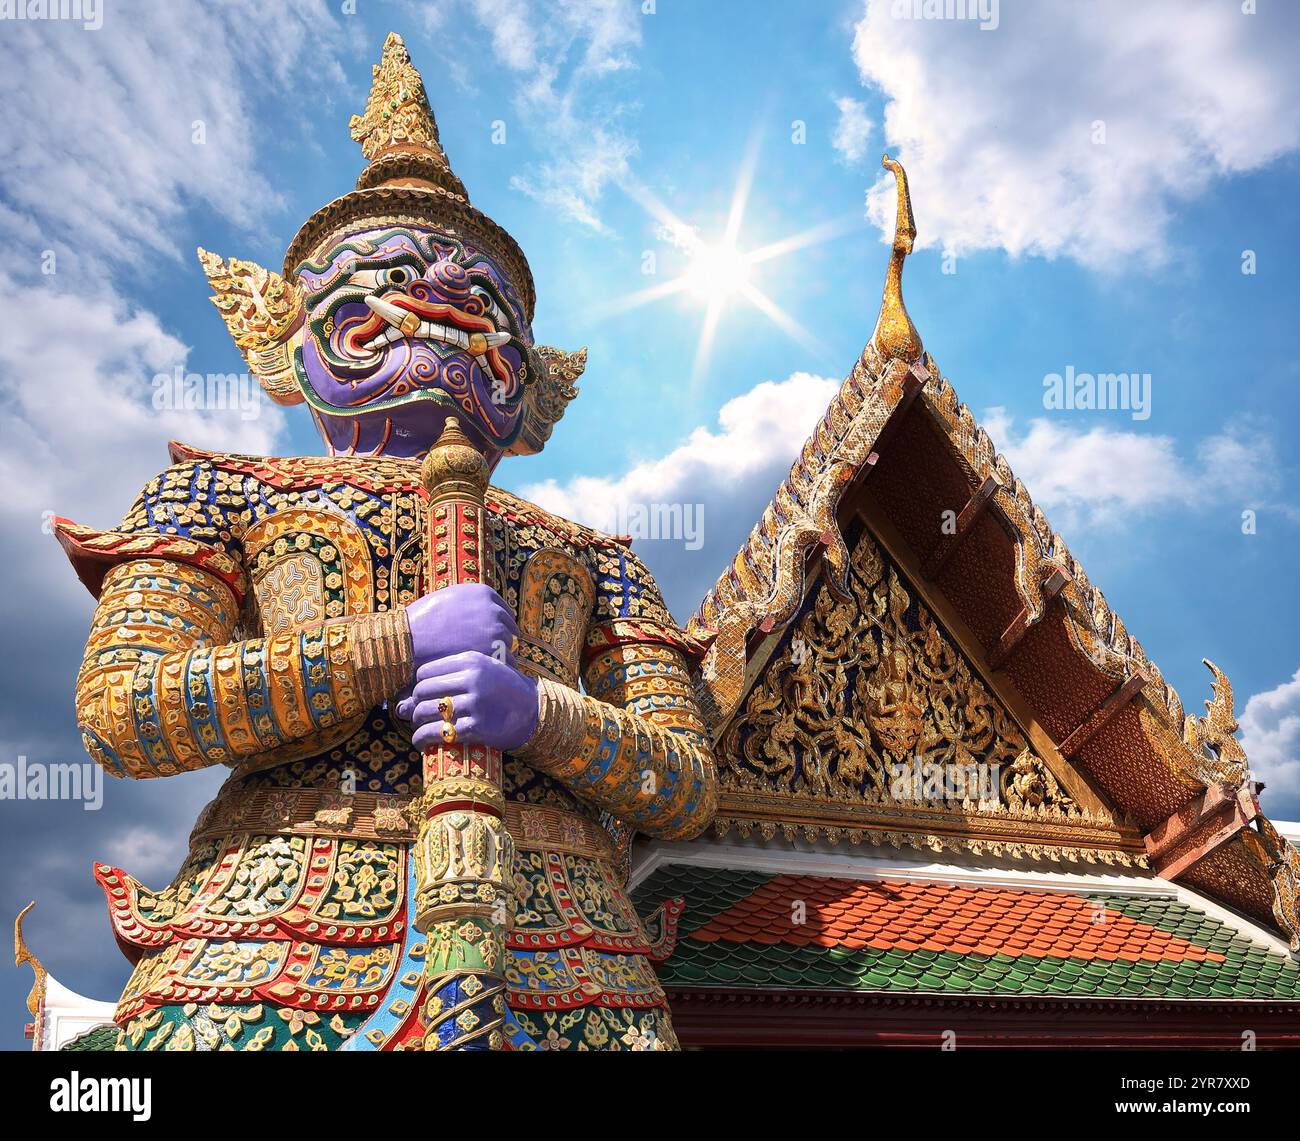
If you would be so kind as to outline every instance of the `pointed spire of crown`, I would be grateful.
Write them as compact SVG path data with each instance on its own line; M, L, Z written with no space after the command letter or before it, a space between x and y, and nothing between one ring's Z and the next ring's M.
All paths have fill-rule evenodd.
M902 295L902 268L906 256L912 252L917 233L914 220L906 173L900 163L885 154L881 164L895 175L897 186L896 228L891 258L885 285L881 308L872 342L885 360L897 359L911 363L920 360L923 350L922 341L906 310Z
M368 164L357 181L358 190L383 185L439 188L468 201L465 188L451 168L440 141L437 125L420 75L411 60L401 35L390 32L385 42L380 62L373 67L372 85L364 112L350 120L351 137L360 144Z
M326 256L336 241L360 228L388 227L400 220L447 229L495 259L518 292L530 321L535 307L535 286L524 254L510 234L471 204L464 186L449 165L421 76L412 63L402 37L394 32L386 38L380 62L374 66L371 90L363 113L350 119L351 135L360 145L367 162L355 189L327 203L305 221L290 244L283 263L283 280L293 282L304 263Z

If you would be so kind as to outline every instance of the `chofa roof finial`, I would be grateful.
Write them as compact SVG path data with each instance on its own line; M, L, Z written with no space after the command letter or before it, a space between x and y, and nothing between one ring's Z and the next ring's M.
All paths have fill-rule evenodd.
M34 900L20 911L15 920L14 931L15 966L20 966L25 962L31 964L35 974L34 984L27 999L28 1010L35 1017L39 1016L44 1001L48 972L38 958L28 949L23 932L23 920L36 904Z
M872 341L880 355L886 360L919 361L923 351L922 341L905 308L901 286L903 262L914 246L916 231L906 174L900 163L885 154L882 158L882 166L893 172L897 185L897 208L895 237L880 312Z

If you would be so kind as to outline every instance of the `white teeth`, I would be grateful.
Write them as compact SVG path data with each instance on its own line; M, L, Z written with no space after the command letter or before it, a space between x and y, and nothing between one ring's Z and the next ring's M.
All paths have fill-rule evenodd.
M364 299L365 304L374 312L395 327L400 327L403 320L407 315L407 311L400 308L375 296L367 295Z
M410 311L368 294L364 299L365 304L390 326L361 346L364 351L372 352L405 337L400 326L413 315ZM411 336L436 340L468 350L471 334L453 326L421 320ZM511 333L504 331L494 331L482 334L489 348L502 346L511 340ZM486 367L485 357L478 355L477 359Z
M468 348L468 334L454 327L426 321L422 321L416 332L416 336L438 340L464 348Z
M402 333L397 328L388 328L383 330L369 341L360 346L364 350L372 352L376 351L389 343L402 339Z

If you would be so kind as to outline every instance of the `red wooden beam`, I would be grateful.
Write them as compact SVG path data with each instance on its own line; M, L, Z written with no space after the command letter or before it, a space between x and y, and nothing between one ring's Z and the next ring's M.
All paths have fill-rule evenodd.
M1024 607L999 638L998 644L989 652L988 660L990 667L995 670L999 670L1032 625L1028 607ZM1042 588L1044 603L1048 604L1055 599L1070 580L1070 576L1063 569L1058 568L1044 582Z
M1116 688L1059 744L1058 749L1062 756L1068 759L1076 755L1091 738L1098 732L1134 698L1141 692L1148 680L1146 674L1139 670Z
M1211 785L1204 793L1190 801L1144 837L1149 864L1155 873L1166 879L1174 880L1211 852L1229 840L1260 814L1258 801L1250 784L1235 790L1229 785Z
M940 571L962 542L968 535L991 501L993 496L1001 485L994 476L988 475L972 494L957 516L954 531L948 534L941 534L923 564L922 573L928 579L933 579Z
M1300 1003L1293 1001L1172 1000L1021 997L1013 1000L986 995L905 997L828 991L811 986L799 990L769 991L758 988L675 987L667 986L675 1031L684 1049L835 1049L881 1047L907 1047L933 1050L955 1038L956 1047L1046 1048L1087 1047L1241 1049L1243 1030L1254 1031L1260 1047L1300 1046Z

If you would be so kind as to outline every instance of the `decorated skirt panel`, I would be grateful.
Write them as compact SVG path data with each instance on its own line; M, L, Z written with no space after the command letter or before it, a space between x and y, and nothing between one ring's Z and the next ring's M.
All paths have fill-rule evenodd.
M119 1032L116 1049L131 1051L327 1051L366 1048L369 1039L359 1031L368 1021L365 1014L328 1014L265 1003L228 1005L187 1003L154 1008L128 1021ZM661 1006L647 1009L625 1009L592 1006L556 1011L508 1011L505 1026L506 1050L617 1051L675 1050L679 1049L667 1008ZM422 1047L421 1037L408 1026L406 1036L387 1039L385 1049L417 1049Z
M173 1049L194 1048L337 1048L358 1031L357 1049L409 1048L422 1040L424 938L406 922L413 870L409 842L350 836L238 833L198 840L170 887L155 894L119 870L100 865L95 871L108 896L116 935L139 958L116 1013L127 1048L152 1048L175 1035ZM590 1007L641 1011L662 1006L665 999L649 960L650 943L613 870L608 839L598 823L541 806L512 806L507 821L516 838L514 924L507 949L508 1004L516 1012L546 1013ZM569 1035L590 1047L605 1031ZM630 1033L634 1022L616 1020L620 1035ZM285 1010L301 1011L304 1021L295 1024Z
M252 821L267 802L272 789L315 789L323 802L333 793L343 797L375 796L381 805L405 805L422 791L422 753L412 745L410 724L397 718L385 704L373 708L346 738L327 748L297 759L279 762L268 768L255 763L238 768L218 799L208 806L195 831L220 830L223 821ZM503 790L506 800L521 804L541 804L572 813L594 816L595 812L558 780L507 754L503 763ZM310 826L310 821L300 815L293 820ZM268 826L281 822L267 818Z

